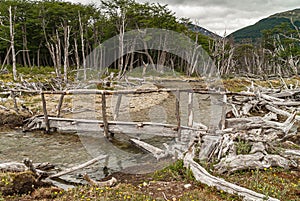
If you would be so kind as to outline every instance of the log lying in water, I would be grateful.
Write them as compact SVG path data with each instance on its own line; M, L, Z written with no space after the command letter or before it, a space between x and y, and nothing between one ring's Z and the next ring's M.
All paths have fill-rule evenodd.
M159 159L159 156L164 153L164 150L161 149L147 143L136 139L130 139L131 142L136 146L147 152L151 153L152 154L158 159Z

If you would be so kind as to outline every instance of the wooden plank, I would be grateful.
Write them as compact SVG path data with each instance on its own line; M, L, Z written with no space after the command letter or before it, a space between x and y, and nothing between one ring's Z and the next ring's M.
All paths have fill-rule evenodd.
M181 92L186 92L202 94L221 95L227 95L244 96L255 97L256 95L255 93L249 92L226 92L214 91L198 88L189 88L183 89L169 88L162 88L158 89L146 89L126 90L106 90L86 89L82 90L78 89L76 90L56 91L43 91L44 94L63 94L67 95L86 94L101 94L112 95L125 94L123 95L130 94L134 94L153 93L160 93L165 92L170 93L174 93L178 91ZM11 90L15 92L34 93L39 94L40 92L41 91L31 90Z
M108 121L108 131L112 133L131 134L144 134L157 136L168 137L178 137L177 125L151 122L126 122L112 121ZM63 118L51 117L47 117L51 123L51 127L56 128L61 131L67 131L72 132L81 131L104 132L103 121L99 120L77 119ZM181 130L187 130L201 132L206 132L203 130L199 129L185 126L181 126ZM39 124L35 126L37 127L32 126L32 129L38 129L45 128L45 124ZM38 117L33 120L35 122L43 122L44 117Z
M43 108L44 117L45 127L45 131L46 133L50 133L50 125L47 112L46 100L45 99L44 93L41 93L42 104Z

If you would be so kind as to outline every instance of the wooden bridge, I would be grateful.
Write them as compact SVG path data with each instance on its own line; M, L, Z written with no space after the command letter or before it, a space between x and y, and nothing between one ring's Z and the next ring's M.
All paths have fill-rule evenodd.
M194 117L193 104L195 94L216 95L223 96L225 99L227 95L239 95L239 93L225 92L215 92L207 90L186 88L187 89L158 88L156 89L146 89L124 90L78 90L56 91L45 91L39 92L42 100L43 115L37 116L30 119L22 130L27 131L37 129L44 129L47 134L52 130L71 131L95 131L101 133L103 133L106 138L110 139L114 137L114 134L139 134L174 138L178 141L183 140L187 145L193 133L205 133L208 128L199 122L195 127ZM172 93L174 96L175 106L174 114L176 118L176 124L159 123L151 122L134 122L116 121L119 115L123 95L132 95L149 94L151 93ZM97 95L101 97L101 120L91 119L69 118L62 118L61 113L64 97L70 95ZM49 116L48 113L45 95L52 95L61 95L57 104L57 112L56 116ZM107 105L107 98L116 94L117 100L112 112L113 120L108 120ZM187 125L181 125L183 124L180 106L187 110L187 115L185 121ZM221 126L225 127L225 119L226 107L223 107L222 112ZM182 93L188 94L185 98L181 98ZM145 147L141 141L139 146ZM140 142L134 141L135 145ZM254 94L248 94L251 96Z
M193 111L193 97L194 93L205 94L211 94L211 92L198 89L172 89L163 88L159 89L148 89L126 90L120 90L116 91L110 90L79 90L57 91L46 91L40 92L42 103L43 115L34 117L24 126L23 130L26 131L33 129L44 129L47 134L53 128L65 131L96 131L103 132L106 137L112 137L111 135L115 133L134 134L139 133L164 136L169 137L179 137L182 130L200 130L193 127L193 122L194 118ZM112 95L117 95L117 100L113 112L113 119L116 120L118 116L123 95L145 94L156 93L163 93L163 92L175 94L175 113L177 124L168 124L149 122L133 122L111 121L108 120L107 111L107 96ZM61 118L61 110L64 98L66 95L101 95L102 111L102 119L100 120L83 119ZM188 102L187 106L188 112L188 123L185 127L181 125L180 106L180 94L184 92L188 94ZM57 104L57 115L54 117L48 115L47 104L45 97L48 94L53 94L60 95L59 101Z
M125 90L78 90L54 91L45 91L39 92L41 97L42 103L43 115L38 116L31 118L23 128L24 131L28 131L34 129L44 129L47 134L53 129L58 129L64 131L92 131L103 132L104 136L108 138L112 136L114 133L133 134L138 134L138 133L163 136L168 137L180 137L182 130L198 131L207 129L204 125L200 124L200 128L193 126L194 122L193 101L194 94L219 95L233 95L238 93L226 92L214 92L197 88L191 89L192 88L183 89L161 88L155 89L147 89ZM123 94L124 95L133 95L157 93L165 93L171 93L175 95L175 110L176 124L169 124L150 122L129 122L115 121L118 117ZM100 120L85 119L63 118L61 116L61 110L64 99L64 97L70 95L100 95L101 99L102 119ZM61 95L57 104L57 113L55 117L48 115L47 104L45 97L47 95ZM183 126L181 120L180 109L181 93L188 93L188 102L183 104L187 107L187 112L188 116L187 125ZM107 108L107 96L116 95L117 99L113 112L113 121L108 121ZM225 121L225 118L221 121Z

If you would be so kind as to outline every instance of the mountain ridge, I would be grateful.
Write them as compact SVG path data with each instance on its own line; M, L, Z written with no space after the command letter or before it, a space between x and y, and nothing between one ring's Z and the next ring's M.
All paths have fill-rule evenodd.
M300 8L297 8L297 9L276 13L260 20L254 24L249 26L247 26L236 31L227 36L228 38L232 38L236 43L245 43L243 42L251 43L255 43L259 42L262 36L262 31L267 30L273 29L275 27L283 23L287 23L292 27L291 19L295 25L299 27L300 25Z

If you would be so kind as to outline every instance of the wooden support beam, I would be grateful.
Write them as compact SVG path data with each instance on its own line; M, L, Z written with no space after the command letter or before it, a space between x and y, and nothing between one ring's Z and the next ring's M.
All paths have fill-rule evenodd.
M62 94L61 94L57 108L57 117L60 117L61 109L63 102L64 96L66 95Z
M227 96L225 95L223 95L222 111L221 122L220 129L223 130L225 129L226 118L227 104Z
M238 96L256 97L256 93L246 92L228 92L212 91L204 89L198 88L177 89L171 88L170 89L166 88L162 88L158 89L145 89L125 90L106 90L86 89L81 89L62 91L43 91L44 94L63 94L67 95L86 94L104 94L108 95L129 94L133 94L154 93L161 93L165 92L170 93L174 93L178 91L181 92L186 92L202 94L220 95L224 95L225 94L229 96L233 95ZM32 90L13 90L11 91L17 92L30 93L34 94L35 93L39 95L40 91Z
M178 136L179 140L181 137L181 125L180 110L180 93L178 90L175 94L175 104L176 110L175 110L177 122L177 126Z
M108 124L106 112L106 95L104 93L101 95L102 99L102 115L104 130L104 136L107 138L111 137L109 136L109 132L108 128L109 130Z
M122 98L122 94L118 94L117 101L114 111L113 119L114 121L117 120L117 119L119 115L119 111L121 103Z
M194 114L193 113L193 93L188 93L189 100L188 103L188 125L189 127L193 127Z
M50 125L48 117L46 102L45 98L44 93L41 93L42 104L43 108L44 117L45 127L45 131L47 134L50 133Z

